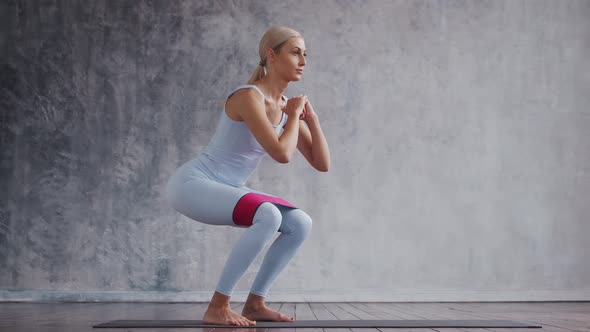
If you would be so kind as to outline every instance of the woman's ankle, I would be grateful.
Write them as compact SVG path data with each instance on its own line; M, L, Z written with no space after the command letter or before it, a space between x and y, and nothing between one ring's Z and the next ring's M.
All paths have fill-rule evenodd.
M251 308L261 308L265 306L264 299L265 301L265 297L259 296L252 293L250 293L244 305L244 307Z
M209 304L209 308L219 309L222 308L230 308L230 299L231 297L218 292L216 290Z

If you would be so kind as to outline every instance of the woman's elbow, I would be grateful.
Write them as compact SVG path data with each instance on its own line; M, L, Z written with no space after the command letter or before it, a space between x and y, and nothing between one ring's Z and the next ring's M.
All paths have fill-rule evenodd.
M330 167L329 165L322 165L315 167L316 169L317 170L321 172L328 172Z
M284 164L289 163L290 161L290 157L286 154L275 154L277 155L273 156L273 159L279 163Z

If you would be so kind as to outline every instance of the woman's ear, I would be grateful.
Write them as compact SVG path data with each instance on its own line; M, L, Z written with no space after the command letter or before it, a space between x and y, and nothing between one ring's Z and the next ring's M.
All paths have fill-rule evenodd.
M272 48L268 48L266 54L266 62L268 63L272 61L272 62L276 61L276 56L275 52Z

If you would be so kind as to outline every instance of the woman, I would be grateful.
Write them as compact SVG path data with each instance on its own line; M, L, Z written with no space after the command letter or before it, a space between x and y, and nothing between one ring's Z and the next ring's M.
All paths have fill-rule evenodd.
M167 197L172 206L179 212L192 219L209 224L248 228L230 253L213 296L203 318L204 324L233 325L243 326L256 324L256 320L281 321L295 320L264 305L264 299L279 274L288 264L311 231L312 221L309 215L289 202L278 197L246 187L244 183L255 170L263 156L267 154L279 163L289 163L296 147L316 170L327 172L330 165L329 150L317 116L305 95L300 95L288 99L282 94L290 81L297 81L301 79L307 56L304 40L300 33L290 28L275 26L266 31L259 44L260 63L247 84L239 86L228 96L216 130L210 142L198 157L185 163L176 170L167 185ZM282 232L269 248L242 311L241 315L231 310L229 303L234 287L250 265L277 232Z

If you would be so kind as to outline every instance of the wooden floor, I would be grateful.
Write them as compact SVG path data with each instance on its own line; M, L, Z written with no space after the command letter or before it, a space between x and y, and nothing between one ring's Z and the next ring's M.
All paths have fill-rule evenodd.
M467 329L445 328L436 329L420 328L411 329L403 328L354 328L350 329L336 328L323 329L317 328L299 328L300 332L369 332L388 331L392 332L411 331L471 331L538 332L557 331L561 332L578 331L590 332L590 302L490 302L395 303L353 302L341 303L277 303L269 302L267 306L302 320L317 320L388 319L392 320L411 319L468 319L472 320L487 319L515 320L521 322L541 325L543 329L533 328L528 329L520 328ZM57 332L83 331L105 332L139 331L143 332L164 331L170 332L207 331L221 332L232 331L264 332L268 330L284 332L295 332L295 328L270 329L266 328L143 328L93 329L92 325L120 319L164 319L201 320L208 303L0 303L0 332L28 332L32 331ZM240 314L243 303L231 302L232 309Z

